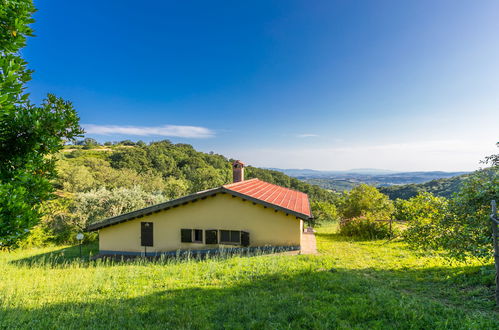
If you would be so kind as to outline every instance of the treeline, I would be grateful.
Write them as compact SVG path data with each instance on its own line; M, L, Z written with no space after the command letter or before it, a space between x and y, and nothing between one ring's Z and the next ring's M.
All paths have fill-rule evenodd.
M41 245L47 243L65 243L72 242L76 233L82 230L91 223L110 217L199 191L214 188L232 182L232 160L221 155L196 151L190 144L174 144L167 140L149 143L124 141L100 145L90 138L67 147L58 154L57 167L58 175L54 182L57 197L43 204L44 216L40 224L32 230L31 236L23 244ZM313 205L317 203L331 203L338 199L337 194L288 176L280 172L247 166L245 173L246 179L257 178L272 183L304 192L309 195Z
M422 184L414 184L396 185L379 187L379 190L383 193L389 196L391 200L402 199L408 199L416 196L421 193L427 192L440 197L450 198L462 188L463 183L469 175L465 174L449 178L436 179Z

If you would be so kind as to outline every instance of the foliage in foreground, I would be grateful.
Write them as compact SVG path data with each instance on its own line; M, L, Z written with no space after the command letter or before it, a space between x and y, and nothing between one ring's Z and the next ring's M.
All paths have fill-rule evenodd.
M407 241L415 248L425 250L444 250L448 257L461 260L471 257L489 260L492 256L493 252L491 222L489 216L491 212L490 204L492 200L499 200L499 167L492 167L485 171L477 171L467 179L459 193L447 203L433 204L438 207L431 211L427 216L410 222L408 233L414 235Z
M0 328L253 328L306 328L329 329L333 328L466 329L495 329L499 327L499 319L492 299L493 267L476 263L451 265L438 257L418 256L399 242L370 241L354 242L337 235L333 226L318 228L317 241L321 255L307 256L275 255L250 257L212 258L205 260L180 260L116 262L93 261L89 262L70 261L78 255L78 248L49 248L0 253ZM83 252L88 255L88 247Z
M31 0L2 1L0 3L0 247L10 247L26 236L29 230L38 223L41 216L40 207L42 202L51 198L53 190L51 180L56 177L54 154L62 148L65 141L75 138L83 132L78 123L79 119L71 103L50 94L39 107L30 103L29 96L25 91L25 85L31 78L32 71L27 68L27 62L22 59L18 52L26 45L26 38L33 35L29 24L33 22L32 15L35 10Z

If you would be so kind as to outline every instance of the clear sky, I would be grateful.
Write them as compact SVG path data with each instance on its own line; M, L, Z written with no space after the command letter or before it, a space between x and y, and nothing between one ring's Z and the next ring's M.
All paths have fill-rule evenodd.
M357 168L377 168L397 170L475 170L484 156L497 152L495 142L499 141L499 1L399 1L290 1L110 1L75 1L35 0L38 10L33 27L37 36L30 39L22 53L35 73L29 87L33 100L39 102L48 91L73 101L88 135L102 142L126 139L149 141L162 139L191 144L200 151L213 151L257 166L287 168L307 168L327 170Z

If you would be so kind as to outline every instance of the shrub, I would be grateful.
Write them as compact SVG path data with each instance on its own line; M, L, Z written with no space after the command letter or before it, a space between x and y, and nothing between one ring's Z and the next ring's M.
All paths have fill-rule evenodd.
M342 202L341 208L341 214L343 218L348 219L360 217L363 217L374 220L381 219L383 220L390 219L394 211L393 202L385 195L379 192L377 188L365 184L361 184L346 194Z
M388 223L384 222L379 222L363 217L355 217L357 218L346 219L340 220L340 229L339 233L344 236L353 237L363 239L380 239L387 238L391 236L389 227Z
M337 222L339 218L338 212L336 206L333 204L325 202L321 202L313 201L311 204L311 208L314 219L310 223L312 226L324 223L331 222Z

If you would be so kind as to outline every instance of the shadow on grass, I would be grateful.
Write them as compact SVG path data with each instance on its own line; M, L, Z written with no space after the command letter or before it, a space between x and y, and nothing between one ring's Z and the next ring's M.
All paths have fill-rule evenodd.
M34 255L20 259L10 261L11 264L30 267L43 266L53 266L53 267L66 265L78 261L88 262L92 257L98 253L98 244L94 242L95 243L83 244L81 247L81 255L79 245L62 248L48 252Z
M175 254L154 256L139 256L108 255L98 256L99 251L97 242L81 246L81 255L80 253L80 246L75 246L69 247L20 259L10 261L11 264L27 267L58 268L71 267L75 262L82 263L86 265L126 265L132 263L138 265L146 266L151 263L165 264L175 262L194 262L208 259L225 260L234 257L250 257L268 255L285 252L289 252L289 249L275 248L270 247L254 248L221 249L207 253L194 250L177 251Z
M469 299L472 294L460 292L461 296L441 300L421 295L417 286L411 291L395 288L387 283L373 280L361 270L336 269L332 270L317 269L304 272L248 277L234 284L223 287L208 286L169 290L167 282L153 281L147 285L134 283L129 284L144 292L141 296L129 298L129 293L118 290L109 292L99 290L105 284L97 283L95 290L88 295L65 297L66 302L36 307L10 307L6 305L0 306L0 328L170 328L195 329L217 328L257 329L268 328L302 328L311 329L356 328L466 329L498 329L499 321L491 303L485 306ZM385 274L381 271L373 277L382 278ZM471 305L461 306L462 301L467 301ZM413 271L412 277L418 277L418 271ZM211 283L209 278L202 282Z

